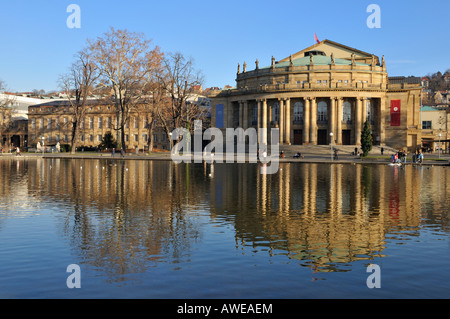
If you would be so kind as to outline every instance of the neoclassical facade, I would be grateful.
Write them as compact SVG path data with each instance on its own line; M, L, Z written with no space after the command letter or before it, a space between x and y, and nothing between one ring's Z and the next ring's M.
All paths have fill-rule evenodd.
M272 57L270 65L265 67L259 67L259 60L255 60L255 69L248 71L246 61L242 66L238 65L235 88L223 90L213 97L211 105L212 125L219 128L267 128L268 134L262 134L259 143L269 144L275 142L270 140L270 128L278 128L280 135L279 143L287 145L325 145L331 143L341 145L360 145L360 137L365 121L369 121L371 128L374 144L403 148L414 149L420 145L420 98L421 90L420 83L411 83L407 78L390 83L384 58L368 53L328 40L324 40L316 44L279 61Z

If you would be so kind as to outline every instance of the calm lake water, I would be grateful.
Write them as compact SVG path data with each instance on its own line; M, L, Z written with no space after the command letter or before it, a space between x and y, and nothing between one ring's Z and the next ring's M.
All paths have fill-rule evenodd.
M0 298L272 298L276 299L319 298L450 298L450 167L408 166L404 168L376 165L281 163L278 174L260 175L258 164L176 164L169 161L133 161L2 158L0 162ZM80 265L81 288L68 289L66 282L70 263ZM371 263L380 266L381 288L368 288L366 282L371 273L366 270Z

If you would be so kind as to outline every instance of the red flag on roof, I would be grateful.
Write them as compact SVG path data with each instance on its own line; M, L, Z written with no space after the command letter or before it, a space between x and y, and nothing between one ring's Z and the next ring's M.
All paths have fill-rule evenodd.
M317 43L321 43L320 42L316 34L316 32L314 36Z

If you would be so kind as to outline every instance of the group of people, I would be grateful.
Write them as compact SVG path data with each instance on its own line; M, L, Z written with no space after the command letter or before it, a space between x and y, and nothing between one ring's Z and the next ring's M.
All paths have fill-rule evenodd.
M398 151L398 152L391 155L391 159L392 163L406 163L406 161L407 153L406 153L402 151ZM422 163L424 158L423 153L419 148L412 157L413 164L414 163Z
M398 151L398 152L391 155L391 159L392 163L402 163L402 162L406 163L406 159L407 153L406 153L402 151Z
M422 163L423 161L423 153L419 148L413 156L413 163Z
M294 154L293 158L295 159L304 158L304 156L299 152L298 152ZM281 158L285 158L285 156L284 151L281 151L279 157Z

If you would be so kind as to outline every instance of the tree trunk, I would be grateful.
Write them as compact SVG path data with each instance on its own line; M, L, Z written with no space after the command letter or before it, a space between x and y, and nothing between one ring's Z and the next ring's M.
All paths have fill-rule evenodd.
M76 141L78 137L78 122L76 121L72 123L72 131L71 148L71 154L75 154L76 150Z
M149 123L148 133L149 131L149 143L148 145L149 149L148 151L149 153L153 151L154 142L153 133L153 120L150 125Z

